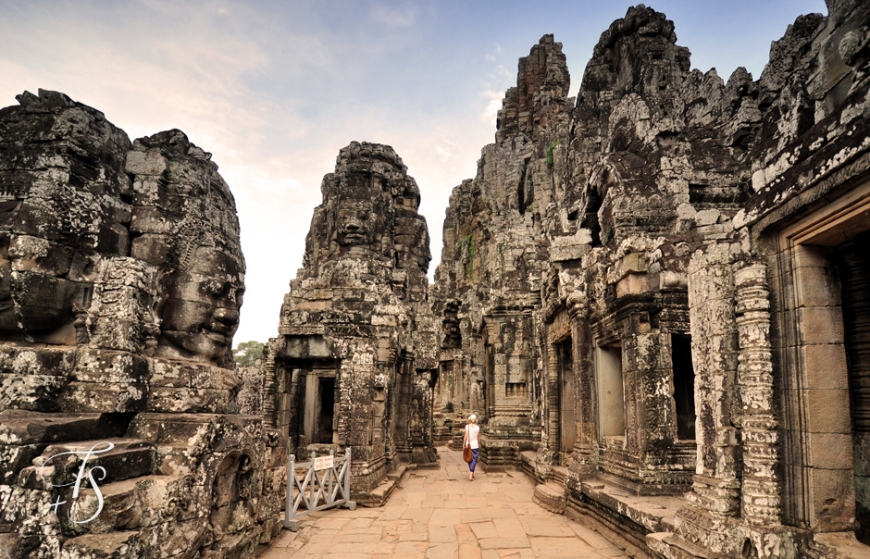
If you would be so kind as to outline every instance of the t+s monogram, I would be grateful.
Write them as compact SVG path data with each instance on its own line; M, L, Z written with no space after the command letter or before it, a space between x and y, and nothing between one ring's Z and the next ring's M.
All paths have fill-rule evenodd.
M43 464L42 468L46 467L51 460L62 456L73 455L77 456L84 455L78 473L74 482L63 484L52 484L53 487L66 487L74 484L72 499L74 503L78 498L83 479L87 476L90 486L95 492L98 502L97 508L93 515L83 521L74 519L71 507L69 515L72 522L76 524L83 524L91 521L98 517L102 510L104 503L104 499L97 482L106 479L106 470L101 466L96 466L86 470L88 461L92 456L105 453L114 449L115 445L108 441L102 441L95 444L87 451L73 451L61 453L52 456ZM56 501L48 507L53 508L56 515L59 506L66 503L58 496ZM99 479L95 478L95 472L100 474ZM103 448L98 448L102 445L107 445Z

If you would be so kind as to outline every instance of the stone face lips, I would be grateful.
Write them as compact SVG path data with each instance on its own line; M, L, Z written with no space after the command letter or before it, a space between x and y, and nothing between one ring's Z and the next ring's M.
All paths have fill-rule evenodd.
M419 189L398 156L390 146L354 142L339 152L334 173L324 176L321 188L324 202L314 210L303 263L282 306L278 338L271 340L266 368L275 370L272 390L277 391L275 422L288 436L298 457L350 445L353 453L355 499L374 505L385 497L373 491L388 473L402 462L430 463L436 460L431 437L431 371L436 368L435 328L428 302L427 268L430 258L426 220L416 212L420 201Z
M234 199L209 155L175 129L130 142L125 133L106 121L104 115L57 92L18 95L19 106L0 109L0 445L3 512L0 539L6 547L34 557L238 555L249 555L275 533L283 488L279 481L287 450L282 437L264 428L259 417L238 415L241 384L230 352L244 292L244 266ZM97 511L98 499L90 488L73 500L70 489L87 450L111 440L116 448L108 456L90 459L86 467L103 466L108 472L100 486L106 503L100 515L90 522L76 523ZM262 398L262 382L249 373L245 410L256 411ZM56 510L48 506L56 500L68 502Z

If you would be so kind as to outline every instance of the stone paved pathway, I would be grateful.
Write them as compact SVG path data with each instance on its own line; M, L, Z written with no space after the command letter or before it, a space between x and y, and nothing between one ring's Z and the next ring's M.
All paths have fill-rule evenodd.
M611 558L625 558L624 552L597 533L563 516L547 512L532 502L533 484L522 472L486 473L478 471L473 482L467 480L467 468L459 452L440 448L441 469L413 471L401 488L397 489L384 507L325 511L308 516L299 532L284 531L260 559L308 559L312 558L375 559L387 558L452 559Z

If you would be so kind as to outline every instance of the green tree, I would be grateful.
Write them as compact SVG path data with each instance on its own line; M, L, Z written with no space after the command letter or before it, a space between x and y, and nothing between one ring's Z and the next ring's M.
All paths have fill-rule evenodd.
M236 362L238 366L250 366L254 365L256 360L262 356L264 350L265 344L255 341L248 341L238 344L233 353Z

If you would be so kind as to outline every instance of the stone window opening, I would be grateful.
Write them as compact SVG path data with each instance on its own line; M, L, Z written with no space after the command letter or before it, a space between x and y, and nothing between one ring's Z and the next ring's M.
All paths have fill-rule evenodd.
M695 440L695 421L694 380L695 376L692 362L691 345L691 336L682 334L672 334L671 343L671 354L673 370L673 395L676 410L677 438L681 440Z
M507 382L506 385L506 397L519 397L524 398L526 395L526 382Z
M595 366L598 401L598 422L599 440L603 443L609 438L618 438L624 441L625 435L625 406L623 380L622 347L618 344L598 346L595 353Z

